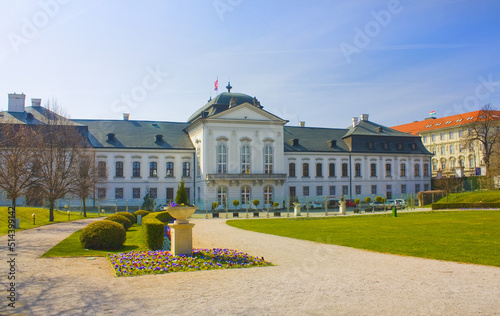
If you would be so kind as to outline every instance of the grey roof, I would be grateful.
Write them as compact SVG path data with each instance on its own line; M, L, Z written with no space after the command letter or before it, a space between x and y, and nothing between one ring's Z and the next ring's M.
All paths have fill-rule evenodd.
M248 95L240 93L233 93L225 92L218 95L201 108L194 113L188 120L188 122L192 122L196 119L202 117L204 112L205 112L206 117L214 115L223 111L228 110L230 101L233 97L237 100L235 106L246 103L254 104L254 98Z
M388 136L392 137L397 136L409 136L409 134L398 131L385 126L380 125L370 121L360 120L355 127L351 126L347 128L348 132L343 136L346 137L353 135L358 136L382 136L380 137Z
M347 129L320 128L308 127L292 127L284 126L284 148L285 152L348 152L348 145L342 140L342 136L346 135ZM298 140L298 144L294 145L290 144L294 138ZM332 140L335 140L336 145L332 146L327 143Z
M73 121L62 116L44 107L34 107L30 106L25 108L25 112L14 112L4 111L0 113L0 123L25 124L36 125L43 124L47 124L49 119L53 120L57 120L59 124L66 125L79 125Z
M97 148L123 148L146 149L185 149L194 150L193 145L188 135L184 130L190 123L167 122L120 120L95 120L79 119L74 121L80 124L88 126L89 133L89 137L93 146ZM161 135L161 141L157 141L157 135ZM115 134L109 141L109 134Z

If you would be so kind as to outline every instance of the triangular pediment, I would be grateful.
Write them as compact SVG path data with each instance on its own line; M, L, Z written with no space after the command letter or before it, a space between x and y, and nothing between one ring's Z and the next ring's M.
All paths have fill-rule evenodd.
M280 118L252 104L248 103L244 103L239 105L212 116L211 115L210 119L225 119L229 120L266 121L281 121L284 125L287 121Z

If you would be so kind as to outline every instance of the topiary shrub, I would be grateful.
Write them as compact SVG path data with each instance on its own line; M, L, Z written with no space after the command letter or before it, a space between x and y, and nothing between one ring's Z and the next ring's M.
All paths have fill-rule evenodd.
M360 199L358 198L354 200L354 202L357 206L360 202Z
M181 179L181 181L178 187L177 194L176 192L175 202L179 205L189 205L189 198L187 192L187 191L185 188L185 184L183 179Z
M155 218L159 220L164 223L167 223L175 221L175 218L170 215L167 211L163 211L155 214Z
M133 213L136 217L140 215L143 218L149 214L151 213L145 210L139 210Z
M382 199L384 199L380 196L376 196L375 199L376 202L382 202Z
M123 226L117 222L106 220L94 222L86 226L82 231L80 235L80 241L83 247L87 249L93 249L114 250L122 248L123 244L126 239L126 232Z
M122 225L126 231L127 230L132 226L132 222L126 217L122 215L119 215L115 214L107 217L105 220L116 222Z
M365 197L364 201L367 203L370 203L371 202L371 198L369 197Z
M157 250L162 249L163 245L164 233L165 224L170 221L175 219L166 212L161 212L152 214L144 219L142 223L143 235L143 239L148 249L153 250Z
M119 215L121 215L126 217L133 223L131 224L137 223L137 219L135 215L128 212L118 212L114 214Z

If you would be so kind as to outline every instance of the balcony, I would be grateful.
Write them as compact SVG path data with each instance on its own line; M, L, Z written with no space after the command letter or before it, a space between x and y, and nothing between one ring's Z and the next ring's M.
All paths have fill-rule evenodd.
M287 178L287 174L265 174L247 173L243 174L235 173L226 173L224 174L207 174L206 179L209 184L227 183L231 184L240 185L242 181L253 181L253 185L260 185L267 184L273 181L277 185L282 185Z

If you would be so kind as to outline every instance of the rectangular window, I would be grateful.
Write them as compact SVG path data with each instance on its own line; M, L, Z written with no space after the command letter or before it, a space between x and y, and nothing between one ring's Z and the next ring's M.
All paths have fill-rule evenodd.
M406 194L406 186L407 185L403 184L401 186L401 194Z
M123 199L123 195L124 191L123 188L115 188L115 199Z
M289 163L289 177L293 177L297 176L295 174L295 163Z
M97 191L97 195L98 199L106 199L106 188L98 188Z
M173 201L174 199L174 188L170 187L168 188L166 188L166 197L167 203L169 203Z
M308 186L304 186L303 189L303 196L309 196L309 188Z
M361 191L361 185L356 185L355 188L355 194L362 194Z
M323 187L321 186L317 186L316 189L316 195L319 196L323 195Z
M370 149L374 149L374 144L371 140L369 143L368 141L368 148Z
M289 192L290 200L292 203L295 198L296 196L296 187L289 187Z
M335 165L334 163L330 163L329 166L329 177L335 177Z
M115 164L115 177L123 177L123 162L121 161L117 161Z
M166 177L174 177L174 163L172 162L167 162L166 165Z
M329 192L331 196L335 196L336 194L336 187L334 186L329 186Z
M451 130L449 133L449 139L453 139L453 133Z
M403 163L404 164L400 164L400 175L401 177L405 177L406 175L406 165Z
M429 189L429 184L425 183L427 184L424 184L424 191L428 191Z
M432 134L431 137L432 142L435 142L436 139L434 134Z
M309 177L309 164L307 163L303 163L303 172L302 176L305 177Z
M425 176L429 176L429 165L428 163L424 163L423 168L424 166L423 171L423 175Z
M376 177L377 175L376 169L376 165L375 163L371 163L370 168L370 176L372 177Z
M426 143L427 141L427 136L423 136L423 143Z
M445 136L444 137L444 133L440 133L440 140L444 140Z
M459 130L458 133L459 138L462 138L463 136L463 130Z
M420 191L420 184L415 184L415 193L421 192Z
M149 178L150 177L157 177L157 162L150 162Z
M450 154L453 154L454 152L454 145L450 145L449 148Z
M150 196L155 199L157 198L157 188L150 188L149 191Z
M133 199L140 199L141 197L141 192L140 188L133 188Z
M414 166L414 175L415 177L419 177L420 175L420 166L417 162Z
M133 162L133 172L132 176L135 177L141 177L140 168L140 162Z
M371 185L371 194L377 194L377 185Z
M347 185L343 186L342 187L342 193L343 195L347 195L349 194L348 187Z
M244 144L241 148L241 173L244 174L250 174L250 161L251 163L250 154L251 154L249 145Z
M190 162L183 162L183 177L190 177Z
M106 162L104 161L99 161L97 171L99 179L100 178L106 178Z
M264 173L267 174L272 174L273 172L273 148L270 146L272 145L266 145L264 148Z
M316 166L316 177L322 177L322 165L321 163L317 163Z
M442 146L440 148L441 155L444 155L445 153L445 148L446 147Z
M355 166L355 177L361 177L361 165L360 163L356 163Z
M391 164L389 163L388 162L385 166L385 176L387 177L391 177L392 172L391 171Z
M348 164L346 163L342 163L342 177L348 177Z

